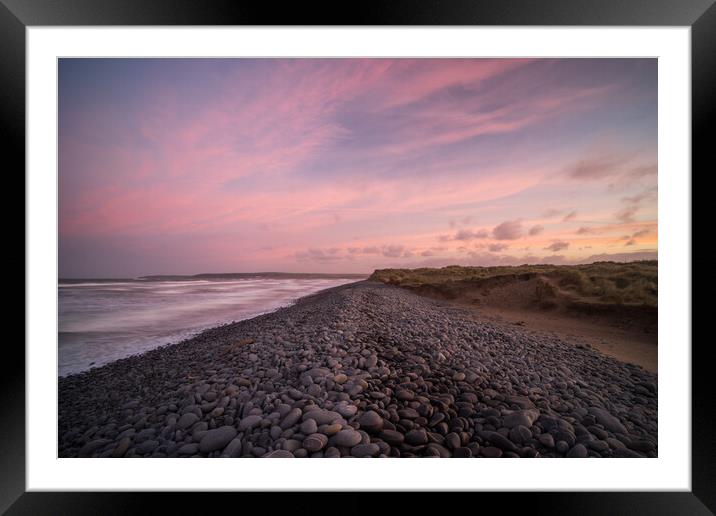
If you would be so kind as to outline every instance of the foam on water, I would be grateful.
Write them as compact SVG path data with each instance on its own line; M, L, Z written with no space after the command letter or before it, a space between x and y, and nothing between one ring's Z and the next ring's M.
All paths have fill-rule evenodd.
M65 283L59 285L59 302L58 375L65 376L190 337L205 329L229 322L251 318L290 304L300 297L328 288L356 281L352 279L252 279L241 280L151 281Z

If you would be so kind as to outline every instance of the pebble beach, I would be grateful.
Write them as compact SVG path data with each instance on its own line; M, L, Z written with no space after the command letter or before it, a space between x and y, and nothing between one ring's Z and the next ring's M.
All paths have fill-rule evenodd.
M377 458L382 457L496 458L503 457L565 457L570 458L657 457L657 375L560 338L536 334L518 326L476 320L460 309L381 282L362 281L324 290L271 313L204 331L189 339L120 360L81 373L59 378L58 456L67 457Z

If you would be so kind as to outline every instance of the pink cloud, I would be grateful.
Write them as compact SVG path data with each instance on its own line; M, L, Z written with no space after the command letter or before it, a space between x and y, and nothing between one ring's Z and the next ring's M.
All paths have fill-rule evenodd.
M538 235L544 231L544 226L537 224L539 225L535 225L530 228L528 233L530 236L534 236Z
M562 220L564 222L566 222L571 221L575 219L577 215L577 212L575 211L571 211L571 212L564 216Z
M545 248L546 250L550 250L551 251L556 252L567 249L570 246L570 242L558 241L554 242L546 247Z
M520 238L523 234L523 228L520 220L515 220L511 221L506 221L496 226L493 230L493 235L496 240L515 240Z

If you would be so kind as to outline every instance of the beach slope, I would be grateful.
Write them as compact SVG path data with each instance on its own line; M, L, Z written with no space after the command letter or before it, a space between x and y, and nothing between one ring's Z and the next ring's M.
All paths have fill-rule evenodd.
M657 378L653 373L559 338L529 332L518 326L476 320L468 311L380 282L363 281L321 291L273 313L209 330L193 338L59 380L59 456L64 457L524 457L651 457L657 456Z

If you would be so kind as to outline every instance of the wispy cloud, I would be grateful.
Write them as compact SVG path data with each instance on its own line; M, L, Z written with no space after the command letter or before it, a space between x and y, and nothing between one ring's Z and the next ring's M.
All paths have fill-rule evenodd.
M465 229L457 231L453 238L454 240L463 241L477 239L484 239L489 237L489 233L485 230L476 230Z
M576 211L572 211L563 217L562 221L565 222L571 221L575 219L577 217L577 213Z
M497 243L495 244L490 244L487 249L491 252L500 252L505 250L509 248L509 246L505 244Z
M553 218L561 214L562 210L551 208L546 210L542 211L542 216L545 218Z
M656 187L650 187L632 196L627 196L622 199L622 201L625 205L615 213L615 218L624 223L633 222L642 205L646 201L655 199L656 195Z
M556 252L567 249L570 245L570 242L558 241L554 242L543 249L555 252Z
M632 156L600 156L582 159L578 161L567 168L567 173L571 178L583 180L599 180L614 175L620 171L622 166L630 160Z
M538 235L544 231L544 226L538 224L533 226L529 229L528 233L530 236L534 236Z
M303 252L297 252L294 257L299 261L315 261L319 262L340 260L344 258L344 256L340 255L340 249L335 248L327 249L319 249L313 248Z

